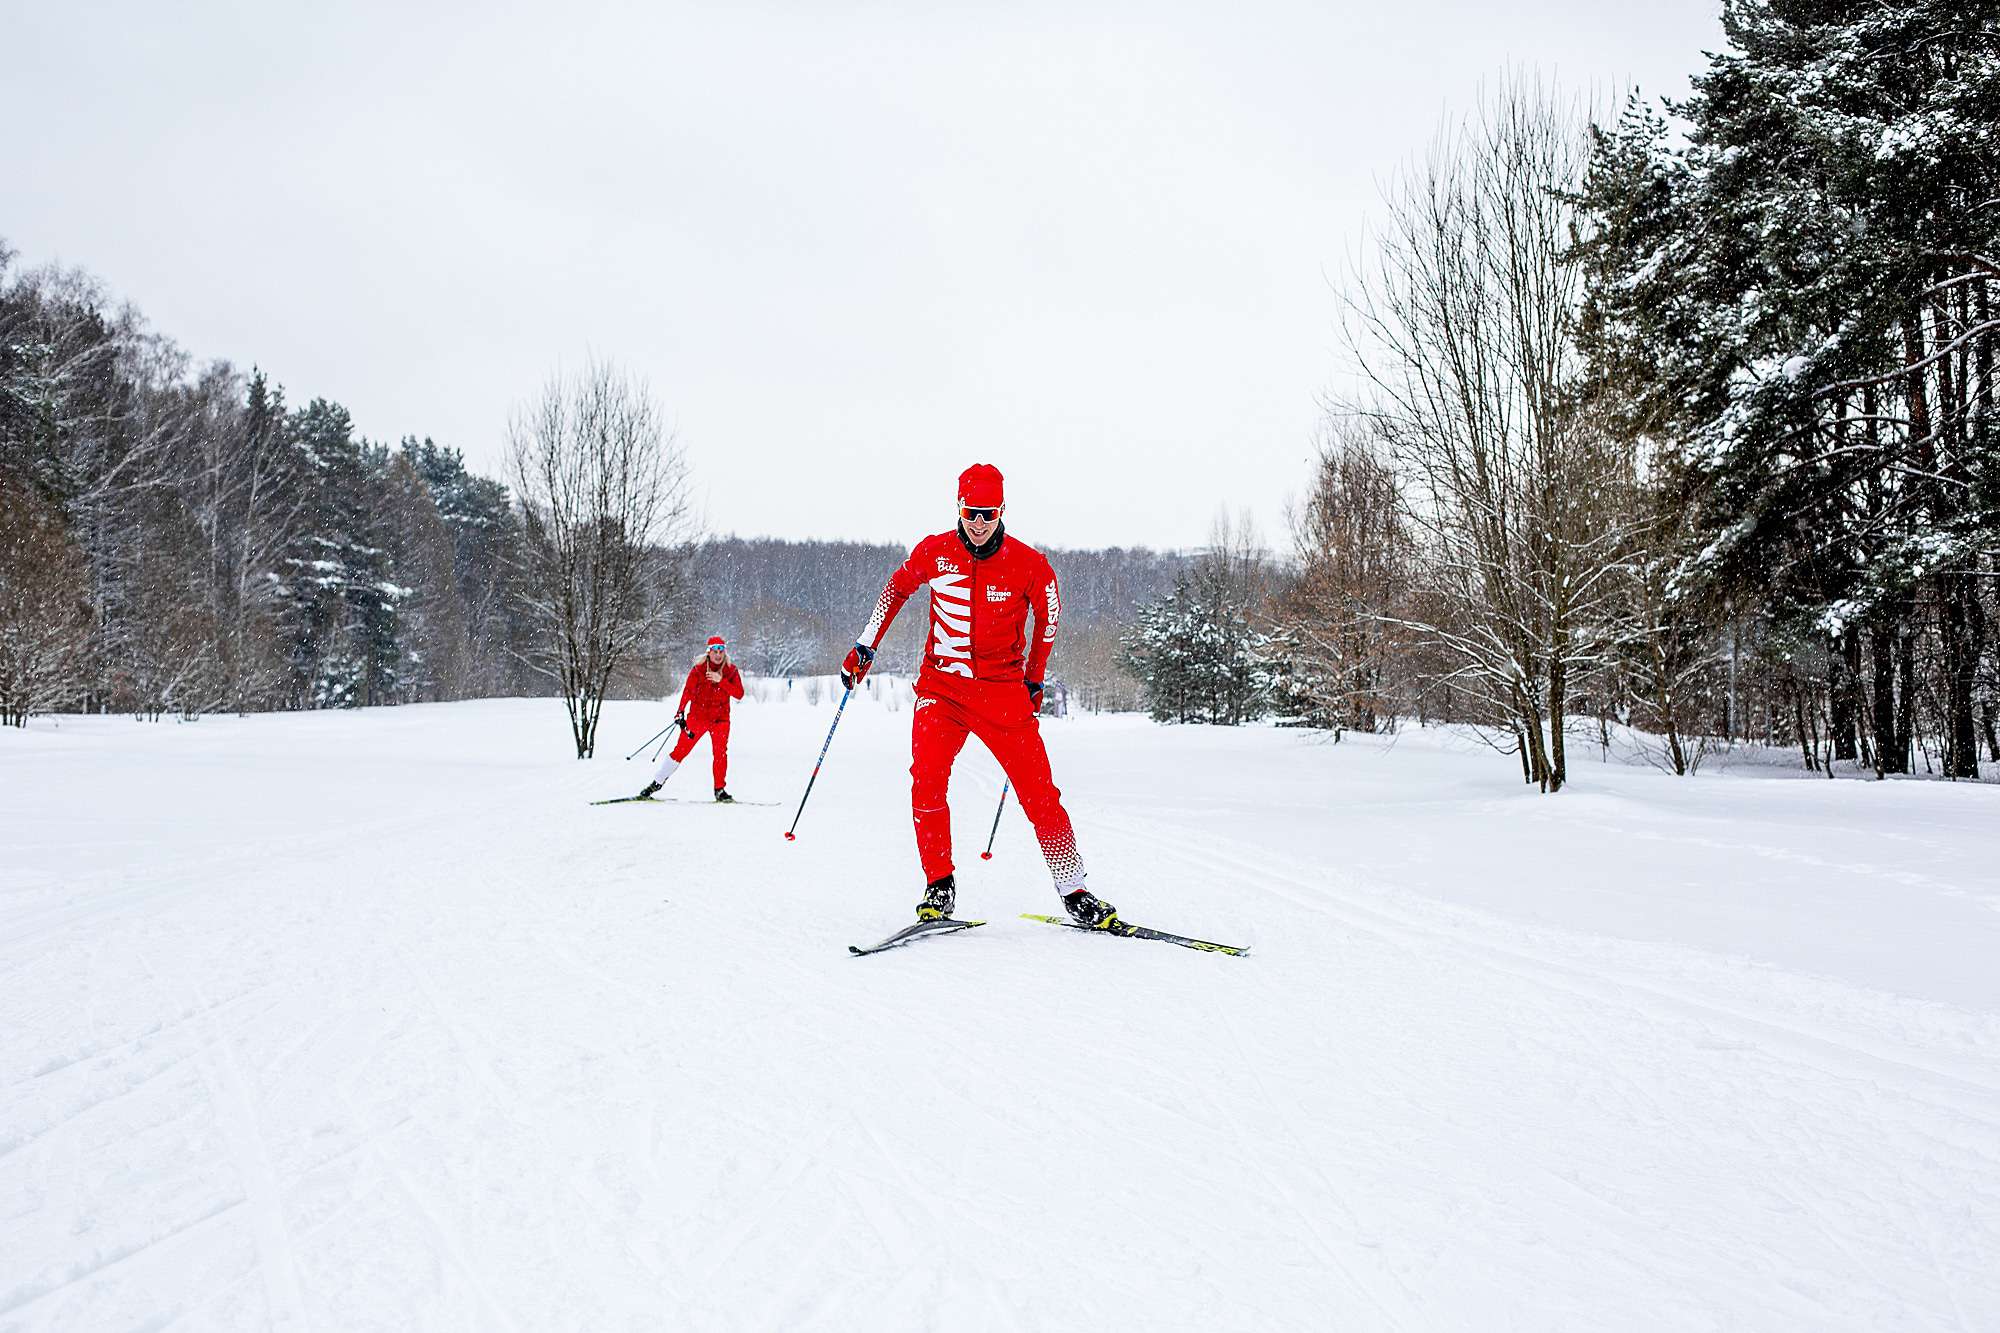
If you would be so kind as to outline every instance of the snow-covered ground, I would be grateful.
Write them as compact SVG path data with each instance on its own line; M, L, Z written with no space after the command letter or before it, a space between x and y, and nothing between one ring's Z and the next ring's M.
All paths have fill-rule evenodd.
M1167 729L1128 717L1050 722L1048 742L1097 888L1133 920L1254 947L1244 960L1080 934L1017 919L1055 903L1019 809L1006 812L994 861L978 860L1000 784L989 758L969 746L956 787L962 913L986 928L863 960L846 953L905 922L920 888L907 819L907 696L856 696L792 845L781 838L833 711L767 683L738 711L731 788L751 806L707 803L705 746L655 807L585 804L638 788L646 763L618 758L668 718L662 705L611 705L598 761L574 762L558 702L517 701L152 725L116 718L41 719L0 746L0 1329L1996 1329L2000 1313L2000 788L1806 781L1581 763L1573 791L1541 799L1461 735L1324 740L1274 729Z

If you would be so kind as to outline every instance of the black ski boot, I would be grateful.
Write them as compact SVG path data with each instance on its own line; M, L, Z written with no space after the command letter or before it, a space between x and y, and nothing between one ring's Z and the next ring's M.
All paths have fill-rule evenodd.
M715 801L721 803L734 803L734 798L725 789L719 788L715 789L714 796Z
M1111 905L1097 898L1086 890L1077 890L1063 896L1062 900L1064 909L1073 922L1086 928L1116 931L1123 923L1116 917L1116 909Z
M947 875L927 885L923 900L917 905L916 914L919 921L941 920L950 917L955 907L955 875Z
M662 784L655 782L649 782L641 791L635 799L644 800L652 800L654 793L661 789Z

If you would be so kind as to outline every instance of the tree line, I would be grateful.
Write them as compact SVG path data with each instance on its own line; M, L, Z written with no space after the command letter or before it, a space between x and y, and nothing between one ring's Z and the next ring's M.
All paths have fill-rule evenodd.
M0 242L0 720L19 725L32 713L69 709L191 719L205 713L371 706L504 695L561 695L569 702L579 755L590 753L603 697L670 693L708 633L723 632L751 671L824 674L841 656L905 549L848 542L702 537L687 508L687 464L642 384L603 364L551 380L510 423L507 483L472 473L458 450L413 437L390 446L364 439L341 404L317 396L296 407L262 371L200 364L84 272L53 268L21 270ZM1182 556L1119 549L1054 553L1067 598L1061 662L1074 701L1091 708L1133 707L1138 686L1115 663L1119 635L1137 606L1169 582ZM884 651L888 669L915 671L924 616L905 615Z
M522 524L504 486L468 472L458 451L410 438L391 448L359 437L345 408L321 397L295 407L263 373L193 359L85 273L51 268L16 272L13 252L0 244L0 713L18 725L29 713L58 707L128 710L140 716L370 705L546 690L546 683L517 659L525 636L514 588Z
M910 554L907 546L855 542L799 541L731 536L707 541L699 550L691 583L697 591L696 609L680 648L691 656L707 633L723 633L744 669L777 677L833 671L871 611L889 575ZM1093 711L1121 711L1137 707L1139 685L1120 662L1120 640L1140 608L1160 595L1189 562L1189 555L1138 548L1077 550L1043 546L1058 574L1063 601L1060 635L1051 668L1068 689L1070 704ZM919 666L928 617L919 604L905 609L878 649L878 670L913 675Z
M1723 16L1727 39L1684 102L1652 106L1636 95L1597 123L1551 87L1511 78L1387 188L1385 217L1345 301L1345 336L1360 387L1336 397L1308 490L1294 515L1290 558L1256 573L1207 556L1173 598L1151 608L1129 648L1156 715L1214 721L1244 710L1210 684L1187 691L1186 644L1255 649L1222 674L1256 687L1250 707L1314 724L1374 731L1415 715L1478 723L1542 790L1561 789L1571 732L1628 723L1652 738L1659 763L1684 774L1720 739L1793 746L1805 768L1978 777L1980 754L2000 762L2000 669L1989 627L2000 604L2000 431L1994 408L2000 225L2000 8L1988 3L1731 0Z

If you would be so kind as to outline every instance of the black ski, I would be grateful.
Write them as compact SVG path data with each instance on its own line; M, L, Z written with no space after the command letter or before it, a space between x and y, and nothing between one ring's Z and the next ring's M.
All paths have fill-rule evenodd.
M984 921L971 921L944 918L917 922L896 932L877 944L866 948L850 945L850 953L856 956L864 956L907 945L919 939L956 932L983 925Z
M1121 921L1107 928L1088 927L1058 916L1027 913L1024 918L1098 934L1114 935L1159 941L1201 951L1243 956L1250 952L1247 947L1232 946L1183 936Z
M737 798L727 802L704 801L699 799L627 796L589 802L593 806L638 802L658 805L663 804L718 805L723 806L736 805L757 808L769 808L779 806L779 802L764 802Z

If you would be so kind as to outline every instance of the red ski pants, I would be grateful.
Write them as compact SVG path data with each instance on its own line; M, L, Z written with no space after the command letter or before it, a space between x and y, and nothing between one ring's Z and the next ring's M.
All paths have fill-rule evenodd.
M665 782L665 775L669 776L687 756L704 735L712 739L712 767L714 788L721 791L726 785L729 722L721 722L701 732L686 727L669 755L671 765L661 764L662 774L656 774L655 781Z
M969 734L978 737L998 760L1032 826L1059 893L1084 888L1085 873L1070 821L1053 780L1037 719L1031 715L1012 725L995 724L948 698L919 697L912 730L912 805L916 839L926 881L933 882L954 871L948 792L951 769Z

